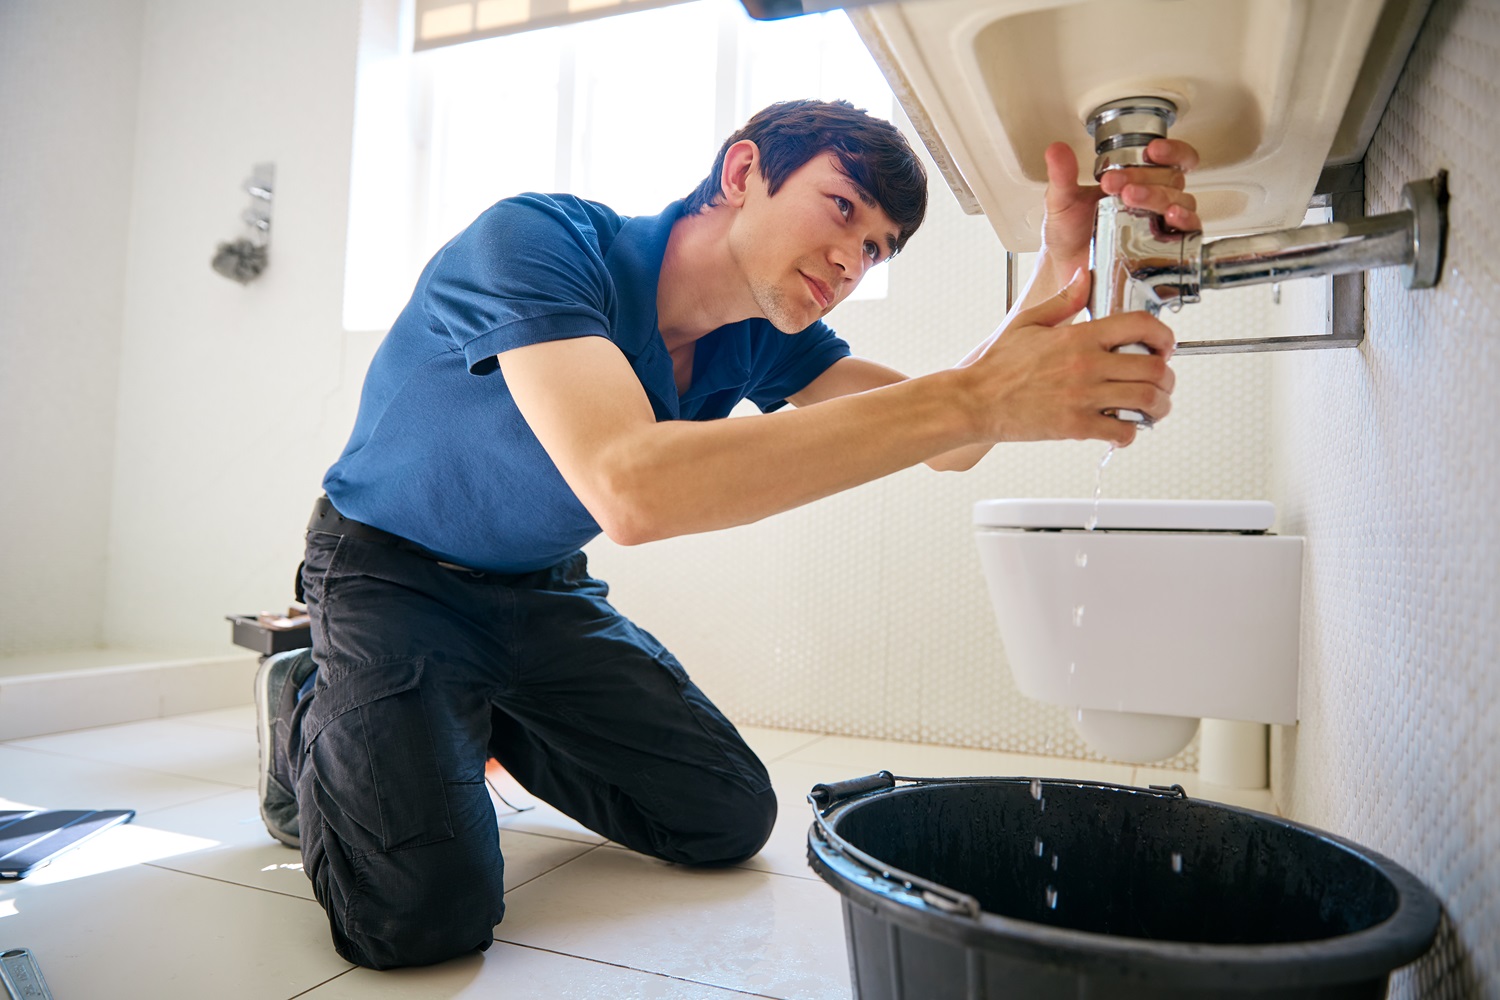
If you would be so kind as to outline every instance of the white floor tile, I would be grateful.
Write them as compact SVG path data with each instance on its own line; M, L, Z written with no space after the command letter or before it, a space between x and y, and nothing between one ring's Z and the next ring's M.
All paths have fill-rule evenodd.
M549 804L537 798L527 791L510 775L492 762L485 774L490 786L489 793L497 815L500 828L561 838L592 845L602 844L606 838L590 830Z
M257 785L257 753L254 732L191 724L168 718L152 720L13 741L8 745L76 758L118 764L245 787Z
M185 723L234 729L254 734L256 723L255 707L252 703L244 705L202 712L171 716L172 720Z
M1133 783L1139 786L1180 784L1189 797L1238 806L1276 815L1277 811L1270 789L1249 790L1229 788L1204 782L1193 772L1145 768L1136 768Z
M156 866L254 888L314 899L311 884L302 870L301 853L269 837L259 814L257 791L243 788L203 800L138 816L130 828L149 829L191 838L195 846L151 861Z
M768 765L778 804L778 815L771 837L761 852L744 863L742 867L797 877L818 879L806 862L806 840L808 827L812 822L812 810L805 797L815 784L862 776L868 772L856 766L816 763L792 760L778 760Z
M554 837L531 834L503 828L500 832L500 843L505 865L504 881L507 894L532 880L597 849L594 845Z
M300 852L270 838L259 815L256 791L249 789L229 792L179 806L153 811L82 845L30 879L27 884L44 884L57 878L69 879L80 865L111 869L141 863L256 889L314 899L311 883L304 874ZM513 889L594 849L592 844L507 830L500 832L507 889Z
M824 738L823 734L752 726L736 726L737 729L746 742L764 762L773 761Z
M12 744L0 745L0 802L10 803L0 808L45 808L134 809L142 813L220 794L226 791L225 784L22 748Z
M694 869L665 864L625 850L603 848L530 882L507 896L507 917L496 929L497 939L742 991L789 1000L846 1000L850 990L841 909L836 891L819 882L742 869Z
M782 760L848 765L866 774L889 770L896 774L917 777L952 777L986 775L1047 777L1129 783L1134 769L1131 765L1067 758L1034 756L976 749L831 736L788 754Z
M274 892L262 892L144 865L50 882L34 881L0 884L0 936L8 943L31 948L54 996L62 1000L108 997L112 1000L158 1000L163 997L223 1000L280 1000L292 997L351 968L332 949L325 915L315 903ZM84 857L81 850L58 860L54 869Z
M259 815L257 791L245 789L142 815L122 830L121 838L138 838L140 859L160 867L254 888L314 899L312 887L303 870L300 852L270 838ZM593 849L591 844L503 829L499 837L506 864L505 879L507 889L515 888Z
M356 969L314 990L298 1000L554 1000L734 1000L746 995L705 985L497 941L487 952L424 969L406 969L383 972Z

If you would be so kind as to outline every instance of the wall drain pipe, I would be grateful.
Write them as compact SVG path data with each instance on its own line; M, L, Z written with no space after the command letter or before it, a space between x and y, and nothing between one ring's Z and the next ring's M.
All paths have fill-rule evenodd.
M1089 310L1095 319L1130 310L1160 311L1199 301L1200 288L1232 288L1308 277L1352 274L1379 267L1399 266L1408 289L1432 288L1440 277L1446 226L1446 173L1405 185L1401 211L1372 217L1341 220L1266 233L1203 242L1201 232L1182 232L1168 228L1158 214L1126 206L1118 197L1106 196L1098 203L1090 265L1094 278ZM1107 103L1091 113L1086 124L1096 147L1095 178L1108 170L1147 165L1145 149L1151 140L1165 136L1176 115L1176 106L1162 98L1131 98ZM1362 330L1358 336L1314 336L1187 342L1177 345L1176 355L1353 346L1362 342Z

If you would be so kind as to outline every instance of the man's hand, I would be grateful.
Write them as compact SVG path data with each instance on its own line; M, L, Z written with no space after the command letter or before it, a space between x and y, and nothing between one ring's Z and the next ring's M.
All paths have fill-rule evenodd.
M1052 143L1044 153L1048 172L1042 254L1037 271L1046 271L1052 278L1048 292L1068 279L1079 267L1087 267L1096 203L1106 194L1119 196L1127 206L1155 211L1173 228L1188 231L1202 228L1194 196L1185 192L1185 173L1197 167L1199 156L1192 146L1179 140L1155 139L1146 147L1146 156L1157 167L1136 167L1107 171L1098 187L1078 184L1078 162L1070 146L1061 142Z
M1160 421L1170 410L1175 378L1167 363L1175 345L1171 329L1145 312L1122 313L1098 321L1068 325L1068 321L1086 305L1090 286L1087 271L1080 269L1069 283L1051 297L1014 315L980 357L964 367L980 437L989 442L1067 438L1107 440L1121 447L1133 442L1138 424L1103 415L1106 410L1131 409ZM1111 353L1114 347L1142 342L1153 350L1151 355Z

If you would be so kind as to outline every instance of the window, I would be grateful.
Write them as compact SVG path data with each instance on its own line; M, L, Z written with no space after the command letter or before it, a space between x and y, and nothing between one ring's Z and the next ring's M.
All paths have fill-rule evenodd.
M408 23L404 47L398 36L381 53L362 47L351 191L350 234L343 321L346 329L386 330L404 304L419 272L434 252L496 200L524 191L563 191L604 202L624 214L653 214L690 191L707 174L720 144L753 113L773 101L801 97L844 98L880 117L891 118L895 105L890 90L842 11L772 22L752 21L735 0L700 1L411 53ZM887 274L882 266L866 276L857 297L884 297Z

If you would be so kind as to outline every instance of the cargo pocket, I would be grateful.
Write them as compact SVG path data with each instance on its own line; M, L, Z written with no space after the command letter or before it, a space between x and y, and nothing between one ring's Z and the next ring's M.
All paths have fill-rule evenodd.
M446 793L420 688L424 664L419 658L383 658L327 671L334 675L318 692L303 724L306 759L314 773L312 792L317 810L354 856L413 847L451 839L453 832Z
M770 790L771 782L767 769L729 721L692 680L675 656L647 633L641 633L657 646L652 658L670 676L676 687L678 695L701 734L717 750L718 761L694 754L691 762L707 768L742 784L756 794Z

